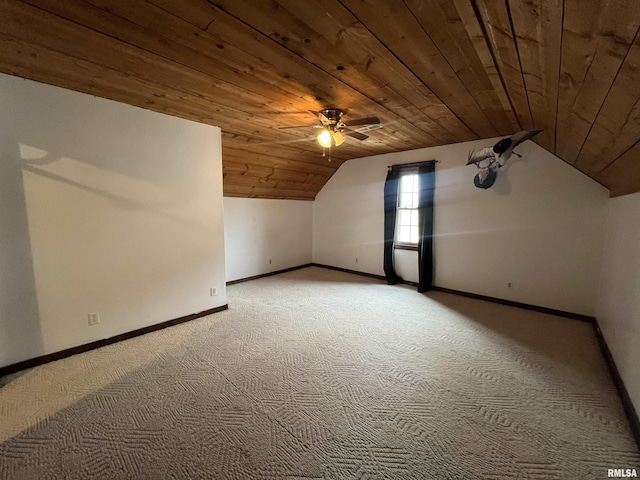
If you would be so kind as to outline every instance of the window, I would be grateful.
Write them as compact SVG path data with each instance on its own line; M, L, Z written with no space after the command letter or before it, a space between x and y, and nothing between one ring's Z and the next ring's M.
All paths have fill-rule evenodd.
M398 196L395 243L400 246L417 247L419 237L418 230L418 214L419 182L418 175L414 173L409 174L405 174L401 176Z

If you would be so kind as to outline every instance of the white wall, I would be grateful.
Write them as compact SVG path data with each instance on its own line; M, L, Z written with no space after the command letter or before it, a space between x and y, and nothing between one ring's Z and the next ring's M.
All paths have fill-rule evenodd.
M23 352L35 352L25 356L34 356L42 350L42 335L40 326L28 224L20 159L16 156L9 156L4 152L16 148L14 126L11 117L13 112L4 108L6 95L4 77L0 77L0 101L4 107L0 113L0 366L25 358Z
M435 218L435 284L442 287L588 315L594 314L606 217L607 190L531 141L515 149L524 155L521 160L514 156L500 172L494 186L486 191L473 186L474 166L465 166L469 150L493 145L494 139L471 142L357 159L344 163L315 199L313 214L313 262L383 275L383 187L388 165L435 159L440 161L436 167ZM412 252L397 252L396 264L400 273L408 280L417 281L416 253ZM509 281L513 283L513 289L506 288Z
M619 371L635 407L636 411L640 411L640 377L637 372L640 361L640 289L640 192L630 195L614 198L609 201L609 213L596 315L602 331Z
M227 282L310 263L312 251L312 202L306 201L224 197L226 261Z
M6 365L226 304L220 129L73 92L0 74L0 164L2 168L0 215L0 259L1 263L0 318L0 365ZM87 313L100 312L101 324L88 327ZM216 286L219 295L210 297L208 288Z

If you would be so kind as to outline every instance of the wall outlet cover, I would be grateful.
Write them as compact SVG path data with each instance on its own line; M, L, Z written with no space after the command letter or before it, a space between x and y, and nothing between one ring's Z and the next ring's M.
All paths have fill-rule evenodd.
M91 325L96 325L100 323L99 313L97 312L93 312L95 313L89 313L88 316L88 324Z

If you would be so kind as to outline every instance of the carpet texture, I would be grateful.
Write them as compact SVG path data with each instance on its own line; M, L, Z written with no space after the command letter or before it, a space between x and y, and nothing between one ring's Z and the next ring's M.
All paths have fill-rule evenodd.
M313 267L228 287L230 310L50 364L4 380L0 393L0 479L379 479L602 479L610 468L640 468L640 457L590 324L438 292L422 295L405 286L388 286L373 279Z

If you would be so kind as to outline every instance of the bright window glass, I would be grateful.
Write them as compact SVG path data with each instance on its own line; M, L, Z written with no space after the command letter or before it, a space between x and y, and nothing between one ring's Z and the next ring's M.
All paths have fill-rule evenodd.
M419 183L417 174L409 174L401 176L398 198L398 203L396 223L396 242L406 244L418 244L418 213L417 209L418 205Z

